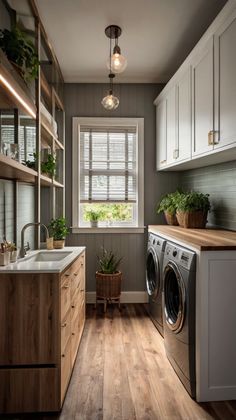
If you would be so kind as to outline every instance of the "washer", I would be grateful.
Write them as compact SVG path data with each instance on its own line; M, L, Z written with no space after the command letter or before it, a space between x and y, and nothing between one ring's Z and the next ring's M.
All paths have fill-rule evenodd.
M196 390L195 345L195 295L196 273L196 253L175 243L167 242L166 244L163 265L163 314L164 342L166 353L169 360L181 381L191 396L195 399Z
M154 324L163 337L163 329L162 306L162 291L163 287L162 274L162 269L164 253L165 248L166 240L154 234L149 233L148 239L148 243L146 265L146 286L149 297L149 302L148 306L149 314Z

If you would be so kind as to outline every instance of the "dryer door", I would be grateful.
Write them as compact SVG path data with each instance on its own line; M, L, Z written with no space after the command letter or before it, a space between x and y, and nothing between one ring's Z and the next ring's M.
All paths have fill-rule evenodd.
M151 246L150 248L148 248L146 264L146 283L147 291L149 295L155 301L160 292L161 294L160 279L160 268L159 261L157 255L155 251Z
M163 278L164 286L164 315L166 324L173 332L177 333L181 331L183 325L185 314L186 297L184 283L178 268L175 262L169 261L165 268L164 273L164 280Z

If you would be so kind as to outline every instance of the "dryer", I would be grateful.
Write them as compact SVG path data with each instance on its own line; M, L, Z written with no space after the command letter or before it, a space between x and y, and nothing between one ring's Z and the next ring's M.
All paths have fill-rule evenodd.
M195 299L196 267L196 253L175 243L167 242L163 262L163 316L164 338L164 343L167 356L175 371L190 395L194 398L196 393L195 340Z
M146 288L148 293L149 299L148 308L149 314L154 324L162 336L163 334L162 304L162 291L163 287L162 274L162 267L166 240L154 234L149 233L148 240L147 254L146 263Z

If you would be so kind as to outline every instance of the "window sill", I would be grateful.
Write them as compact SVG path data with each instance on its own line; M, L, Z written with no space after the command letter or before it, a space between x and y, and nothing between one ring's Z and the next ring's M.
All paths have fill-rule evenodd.
M85 234L83 233L96 234L111 234L116 233L123 234L121 233L128 234L130 233L135 234L140 233L144 233L145 229L145 225L140 227L99 227L95 228L85 227L72 227L72 233L78 233Z

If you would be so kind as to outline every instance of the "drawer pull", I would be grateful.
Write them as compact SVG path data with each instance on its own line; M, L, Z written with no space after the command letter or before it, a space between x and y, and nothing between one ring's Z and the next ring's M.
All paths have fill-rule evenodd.
M63 359L65 356L65 354L62 354Z
M69 277L71 275L69 273L65 273L65 277Z
M84 292L84 289L81 289L80 292Z
M75 308L75 305L70 306L73 308Z
M162 164L166 163L166 159L165 159L161 161L160 160L160 164Z
M73 276L77 276L79 273L79 272L77 272L73 274L75 275Z
M72 336L76 335L74 334L76 333L72 332Z
M68 289L69 288L69 284L65 284L63 287L63 288Z
M66 327L67 325L66 321L65 323L62 324L61 327Z

